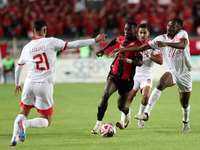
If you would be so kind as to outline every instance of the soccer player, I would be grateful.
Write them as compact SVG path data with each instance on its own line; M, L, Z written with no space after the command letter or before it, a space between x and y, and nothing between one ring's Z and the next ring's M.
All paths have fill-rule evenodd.
M141 119L147 121L149 117L151 111L154 105L159 98L162 92L165 88L170 87L177 83L179 91L180 101L182 107L183 115L183 126L182 131L186 131L186 132L190 131L189 120L189 116L190 108L189 101L192 89L192 82L191 69L192 69L190 57L190 51L188 35L186 31L182 29L183 25L183 21L179 18L175 17L175 18L168 22L167 29L167 34L160 35L153 40L148 42L148 43L141 46L122 49L114 49L110 54L110 58L121 52L134 51L143 51L150 48L157 49L161 49L162 56L168 67L168 69L162 76L159 81L159 82L152 92L146 109L145 113L139 114L134 117L137 119Z
M64 50L68 48L76 48L93 44L100 41L105 40L105 34L99 34L96 38L92 39L84 40L80 40L69 42L64 42L63 40L51 37L49 38L45 38L47 31L47 25L45 21L41 19L39 19L34 22L34 33L35 37L23 49L16 68L15 74L16 78L15 82L16 86L14 91L16 95L21 92L22 88L20 81L20 75L24 64L27 62L29 63L28 74L24 86L22 93L20 105L20 114L16 118L14 124L13 136L9 146L16 146L19 138L24 143L26 129L30 127L41 128L48 127L52 121L53 109L53 83L54 85L53 77L55 70L56 53L60 50ZM30 111L34 106L40 114L40 118L36 118L27 120Z
M102 122L103 117L108 105L108 100L111 95L118 90L119 95L118 98L118 109L124 113L125 117L123 121L123 124L118 124L117 122L117 127L123 128L127 126L129 122L130 118L130 114L129 107L126 106L126 102L130 91L132 90L133 86L133 77L135 73L135 67L137 66L141 66L142 64L142 56L141 52L122 52L121 54L116 57L111 65L111 68L107 78L107 83L106 83L103 95L98 106L97 120L96 124L91 132L94 134L96 134L99 132ZM97 56L101 56L103 55L105 50L110 47L118 43L120 44L120 47L130 47L138 45L142 45L142 44L136 36L137 32L137 23L133 21L128 21L125 26L124 31L125 35L114 39L110 42L101 50L96 53ZM120 55L124 55L127 59L128 58L126 62L124 61L120 61Z
M134 85L133 90L130 91L129 96L127 101L127 105L130 109L131 102L132 104L133 99L136 95L136 94L140 88L142 96L142 98L140 107L139 111L138 115L139 114L143 113L146 107L151 91L153 80L153 72L154 62L161 65L163 64L163 60L161 55L160 50L156 50L148 49L149 50L145 50L143 54L143 64L141 67L137 66L136 68L136 72L134 78ZM139 38L142 43L143 44L144 44L150 41L149 40L148 38L150 35L150 30L149 26L145 23L142 24L141 23L138 29L138 34ZM138 120L138 127L143 129L145 124L143 120ZM121 117L121 121L123 121L124 115L122 111ZM126 62L126 58L125 57L121 59L124 59Z

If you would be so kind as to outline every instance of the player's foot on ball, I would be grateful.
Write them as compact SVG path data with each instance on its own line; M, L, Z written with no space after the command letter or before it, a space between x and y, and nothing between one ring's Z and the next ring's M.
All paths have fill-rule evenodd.
M125 129L123 122L124 121L118 121L115 123L118 128L122 130Z
M23 120L19 120L18 122L19 132L19 138L21 142L24 142L25 140L25 130L23 122Z
M138 127L140 128L144 128L145 124L144 120L138 120Z
M92 134L97 134L99 131L101 127L101 126L102 125L96 124L92 131L91 130Z
M142 114L137 114L135 117L135 119L141 120L148 121L149 118L148 113L140 113Z
M9 146L13 147L11 146L17 146L17 142L16 137L13 139L12 139L9 145Z
M183 120L183 126L182 131L185 132L189 132L190 130L189 122L184 122Z

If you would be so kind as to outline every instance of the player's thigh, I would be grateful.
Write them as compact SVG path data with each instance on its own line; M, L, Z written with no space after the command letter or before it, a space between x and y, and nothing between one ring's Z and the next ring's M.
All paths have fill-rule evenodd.
M50 109L53 105L53 84L47 83L36 83L34 89L34 93L36 96L36 100L35 107L39 110L46 110Z
M156 87L161 90L164 90L165 88L173 86L175 82L173 76L174 75L170 72L165 72L160 79L159 82Z
M151 92L152 87L150 86L145 86L144 88L143 86L142 92L142 96L145 97L149 97Z

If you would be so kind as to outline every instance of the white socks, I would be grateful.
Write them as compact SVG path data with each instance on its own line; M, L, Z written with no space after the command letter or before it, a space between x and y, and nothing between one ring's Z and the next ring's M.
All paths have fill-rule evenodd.
M102 125L102 121L97 120L96 124L101 125Z
M26 120L26 116L22 115L24 114L19 114L16 118L14 122L13 135L12 139L13 141L15 137L15 141L18 141L19 137L18 136L19 132L18 123L16 123L20 120L24 120L22 121Z
M48 127L48 120L44 118L37 118L26 120L26 116L22 115L24 114L19 114L16 118L14 124L13 132L13 136L11 141L16 140L14 141L18 141L19 139L19 131L18 122L19 120L23 120L25 129L29 127L41 128Z
M143 113L146 107L146 105L145 107L142 103L140 106L139 113L137 114L139 114Z
M150 113L155 104L160 97L162 91L158 90L160 89L154 88L154 90L153 90L149 99L149 101L146 108L145 112L149 113L147 114L150 115Z
M185 110L182 106L183 116L183 121L185 122L189 122L189 115L190 109L190 105L188 105L188 106Z
M24 122L25 128L32 127L39 128L43 128L48 127L48 120L44 118L33 118L35 119L31 119L27 120Z

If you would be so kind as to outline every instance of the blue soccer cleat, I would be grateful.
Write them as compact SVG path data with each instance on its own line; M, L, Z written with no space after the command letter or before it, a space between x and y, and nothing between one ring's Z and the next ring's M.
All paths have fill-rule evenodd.
M17 142L16 137L11 141L9 146L17 146Z
M19 133L19 138L21 142L24 142L25 140L25 129L23 123L23 121L21 120L18 121Z

